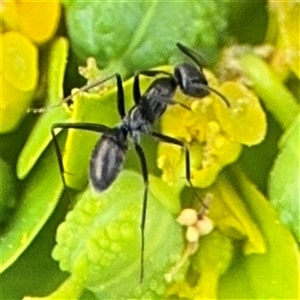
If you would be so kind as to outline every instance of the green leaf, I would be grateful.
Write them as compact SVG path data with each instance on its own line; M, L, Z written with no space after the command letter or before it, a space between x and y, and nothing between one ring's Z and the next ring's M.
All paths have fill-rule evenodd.
M47 300L64 299L75 300L79 299L79 298L82 293L82 291L83 287L78 286L77 282L72 280L72 278L68 278L51 294L45 297L34 297L28 296L30 297L26 297L22 300Z
M210 209L209 216L212 218L216 225L224 235L235 240L243 240L243 244L242 249L245 254L258 253L264 253L266 250L266 243L262 234L253 217L248 210L244 202L242 197L238 194L233 185L224 174L221 174L218 179L210 189L214 196L214 202Z
M60 122L68 121L69 116L64 107L60 106L49 110L44 114L40 117L27 140L19 156L17 163L17 175L20 179L24 179L28 174L31 170L52 139L51 130L51 125Z
M280 143L280 151L272 170L269 180L269 193L271 202L280 214L281 221L291 229L300 242L300 223L299 206L300 184L300 176L299 172L300 160L299 148L300 144L300 114L283 136Z
M117 72L124 74L132 74L135 70L146 69L174 61L174 57L179 57L179 52L175 47L175 42L183 42L194 48L198 45L208 61L214 61L216 57L218 46L225 35L226 20L225 15L228 4L215 1L198 2L185 0L180 2L165 1L161 2L156 0L144 2L102 1L100 6L98 2L84 2L77 0L75 1L65 1L67 26L72 46L78 58L82 61L91 56L95 57L100 65L108 69L108 73Z
M62 184L60 175L57 167L57 161L54 149L50 146L45 152L38 163L25 181L20 191L20 197L18 205L18 209L1 237L1 261L0 272L2 272L17 260L17 259L29 245L38 233L52 213L60 197L62 190Z
M235 253L232 240L225 236L219 231L216 229L210 234L201 238L199 248L193 260L193 267L200 274L196 289L195 291L198 296L202 295L203 299L209 299L217 297L217 290L219 278L226 272L232 261L233 256Z
M58 105L63 97L63 83L65 70L67 61L68 47L67 40L64 38L58 38L52 43L49 55L48 75L47 90L47 102L49 106L46 111L36 123L21 152L17 164L17 174L20 179L24 179L30 171L38 159L52 139L51 132L51 128L52 124L68 120L69 115L66 109L62 105ZM51 106L58 106L59 107L53 107Z
M74 281L92 291L100 297L107 299L121 299L136 298L142 295L147 298L151 298L161 296L165 288L164 275L180 256L183 249L183 238L180 226L161 203L161 199L157 199L152 192L151 177L149 181L150 192L148 202L146 226L145 230L144 275L143 283L138 282L140 278L141 232L140 228L142 208L143 190L142 177L134 172L123 170L111 188L100 194L88 189L82 194L73 210L67 215L66 220L58 229L57 238L58 243L53 252L53 257L60 262L61 269L70 272ZM165 185L162 181L159 187L156 183L155 188L163 190L162 197L170 198L175 196L165 192ZM174 200L178 199L179 195Z
M239 58L244 73L251 82L254 90L261 99L267 108L274 116L283 128L290 126L294 119L298 114L300 109L296 100L292 94L282 83L279 78L263 60L252 54L245 54Z
M67 61L68 51L68 39L60 37L53 41L51 47L49 57L48 75L47 73L48 80L47 97L47 103L52 105L56 105L63 97L63 85Z
M63 220L70 204L67 197L63 197L62 201L59 202L54 212L35 238L14 264L7 269L0 275L1 287L1 299L18 300L23 299L24 296L42 296L52 292L62 281L66 279L67 274L61 272L56 262L51 257L51 252L55 244L55 235L57 227Z
M1 225L10 219L13 209L14 208L16 204L17 194L17 182L13 169L10 164L1 157L0 158L0 190L1 194L0 203L0 223Z
M252 299L297 299L299 296L299 254L297 244L291 233L286 227L281 224L275 211L269 202L246 177L241 170L236 167L231 167L231 171L227 173L236 187L238 192L243 199L249 211L265 238L267 248L265 254L258 254L254 253L235 260L233 267L240 277L232 276L232 272L225 273L220 282L220 293L222 299L238 299L245 298L245 291L241 291L239 285L247 288L247 292L246 296Z

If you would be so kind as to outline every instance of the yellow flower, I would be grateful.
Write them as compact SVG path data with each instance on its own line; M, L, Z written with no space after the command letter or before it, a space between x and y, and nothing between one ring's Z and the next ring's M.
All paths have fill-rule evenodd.
M279 1L269 0L270 21L276 22L276 27L278 31L277 42L278 46L278 50L281 50L285 61L289 66L291 70L295 73L298 78L300 78L300 51L299 36L300 20L299 16L300 2L298 1Z
M19 122L20 122L31 102L32 96L37 84L38 76L38 52L35 46L22 34L15 32L7 32L0 35L3 53L0 66L1 72L0 81L1 79L1 97L0 101L1 119L1 132L7 132L14 129Z
M57 29L61 11L60 1L35 1L23 0L15 1L11 0L1 1L0 12L1 10L1 43L2 47L1 66L1 96L0 100L1 104L1 127L0 132L8 132L16 129L26 113L31 104L38 81L39 71L38 60L39 62L39 54L37 46L48 42L54 35ZM42 57L40 61L46 61L46 57Z
M15 30L24 34L36 44L43 44L53 37L57 29L61 13L61 8L60 1L56 0L48 1L39 1L21 0L17 1L7 0L2 2L1 8L2 22L4 23L4 27L10 30Z
M221 97L213 93L202 99L189 98L178 92L175 100L189 106L191 110L185 109L178 105L170 106L161 121L161 129L164 134L181 139L188 144L191 158L191 175L193 185L202 188L210 186L215 180L222 168L236 160L240 154L242 144L250 146L258 143L262 141L266 133L266 118L261 106L256 96L241 84L234 82L226 82L221 85L211 72L205 71L206 76L209 82L210 86L222 93L229 100L230 106L229 108ZM184 151L177 146L160 142L158 149L158 166L163 172L162 176L163 180L171 184L186 177L185 170L185 158Z

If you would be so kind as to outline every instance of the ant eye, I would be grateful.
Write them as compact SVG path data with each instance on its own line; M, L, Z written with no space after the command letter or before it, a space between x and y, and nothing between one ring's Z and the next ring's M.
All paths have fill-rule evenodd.
M174 78L175 78L177 83L180 84L182 83L182 76L180 68L177 66L176 68L175 66L174 73Z
M198 85L196 84L200 85L198 84L204 85L208 85L208 83L205 77L204 76L202 77L200 76L196 78L192 78L191 81L193 84Z

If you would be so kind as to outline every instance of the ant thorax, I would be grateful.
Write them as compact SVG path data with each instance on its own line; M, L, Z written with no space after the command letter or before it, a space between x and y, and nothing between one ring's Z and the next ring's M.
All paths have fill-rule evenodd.
M140 103L143 108L145 112L146 117L151 124L156 120L162 116L165 111L167 107L171 103L175 93L176 87L176 83L172 77L162 77L156 79L149 87L141 98Z
M140 105L136 105L130 109L128 113L122 121L122 126L125 127L134 142L139 142L140 138L139 138L141 133L142 133L146 134L150 132L151 128L151 124L145 117L145 113L144 115L143 109Z

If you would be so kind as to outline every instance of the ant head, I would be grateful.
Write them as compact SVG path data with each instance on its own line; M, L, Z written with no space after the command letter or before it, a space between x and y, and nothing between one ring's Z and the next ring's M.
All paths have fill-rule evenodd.
M208 83L205 77L203 72L193 65L187 63L183 63L176 66L174 70L174 77L176 82L179 86L184 94L188 96L199 98L205 97L209 94L208 87Z
M194 62L196 63L197 67L195 65L187 63L183 63L176 66L174 72L174 76L177 83L181 89L183 93L187 95L192 97L201 98L207 96L209 93L207 86L208 86L208 83L203 72L202 65L201 61L204 62L204 60L200 55L189 48L178 42L176 45L182 53L183 53L188 57Z
M205 76L203 72L204 59L197 53L186 46L178 42L176 45L179 49L184 54L195 62L198 68L191 64L185 63L180 64L175 67L174 74L175 79L184 94L193 97L201 98L207 96L211 92L212 92L219 96L225 103L230 108L230 104L226 97L216 90L210 87Z

